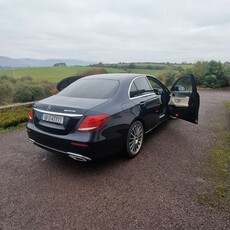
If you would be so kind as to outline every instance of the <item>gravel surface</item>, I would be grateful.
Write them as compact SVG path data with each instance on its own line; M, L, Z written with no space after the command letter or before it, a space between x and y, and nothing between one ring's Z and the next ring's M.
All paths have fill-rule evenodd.
M0 136L0 229L95 229L133 229L230 229L230 221L229 216L198 202L198 195L211 189L209 182L205 179L207 171L207 158L210 152L211 146L216 141L216 136L213 130L218 125L222 126L228 124L229 117L224 105L225 101L230 100L230 91L201 91L201 106L199 116L199 126L180 120L170 120L156 129L146 136L142 152L135 158L131 160L125 159L118 155L94 162L86 163L79 163L69 158L51 153L34 146L28 142L25 128Z

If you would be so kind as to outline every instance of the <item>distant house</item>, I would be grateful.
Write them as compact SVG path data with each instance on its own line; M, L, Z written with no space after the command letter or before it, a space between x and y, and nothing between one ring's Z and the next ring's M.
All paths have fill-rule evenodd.
M66 63L57 63L53 65L54 67L61 66L66 66Z

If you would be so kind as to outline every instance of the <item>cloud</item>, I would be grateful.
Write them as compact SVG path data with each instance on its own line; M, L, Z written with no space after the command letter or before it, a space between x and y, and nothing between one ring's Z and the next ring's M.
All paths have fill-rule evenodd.
M75 58L87 60L107 62L132 61L186 61L191 62L201 59L215 59L229 62L230 56L229 48L230 32L230 16L228 12L230 2L226 0L196 0L192 1L184 0L144 0L135 2L130 0L122 1L94 0L48 0L33 1L29 0L0 0L0 45L0 52L2 56L19 57L50 58Z

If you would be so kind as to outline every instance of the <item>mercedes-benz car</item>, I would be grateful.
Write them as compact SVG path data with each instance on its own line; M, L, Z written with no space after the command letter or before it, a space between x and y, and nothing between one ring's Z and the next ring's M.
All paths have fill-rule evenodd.
M193 76L189 75L179 78L175 83L170 90L154 77L146 75L128 73L130 74L104 74L88 76L75 81L57 94L42 100L35 103L29 114L29 120L27 126L27 131L30 141L41 148L63 154L80 161L88 161L110 155L119 152L124 152L128 157L133 158L139 153L143 144L144 135L166 120L173 116L196 124L198 123L199 99L195 80Z

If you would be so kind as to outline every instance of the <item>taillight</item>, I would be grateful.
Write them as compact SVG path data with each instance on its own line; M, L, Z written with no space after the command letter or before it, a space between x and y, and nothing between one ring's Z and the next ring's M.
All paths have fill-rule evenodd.
M103 114L99 115L97 115L89 116L85 117L84 119L78 128L77 131L81 132L85 132L94 131L99 128L106 124L109 118L109 115Z
M33 109L31 108L29 112L29 121L32 122L33 120Z

